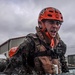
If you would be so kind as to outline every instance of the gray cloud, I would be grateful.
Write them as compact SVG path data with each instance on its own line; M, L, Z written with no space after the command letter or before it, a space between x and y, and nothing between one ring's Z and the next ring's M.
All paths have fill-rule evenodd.
M75 20L74 22L75 16L75 14L74 16L75 12L74 8L75 6L75 1L73 0L60 0L62 1L58 0L56 1L54 0L0 0L0 40L1 38L0 43L1 44L7 40L11 38L18 37L18 36L22 36L26 35L31 32L35 33L35 26L37 25L37 21L39 13L43 8L51 6L51 7L55 7L59 9L62 13L64 17L64 22L61 27L59 33L62 39L66 43L68 47L68 51L67 54L74 53L75 51L74 52L75 46L74 48L75 42L75 34L74 36L75 28L74 30L75 26ZM72 52L71 51L72 48Z

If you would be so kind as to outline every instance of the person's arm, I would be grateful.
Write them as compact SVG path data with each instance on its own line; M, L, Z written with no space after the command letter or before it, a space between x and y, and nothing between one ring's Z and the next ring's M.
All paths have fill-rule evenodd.
M12 72L16 69L14 68L20 67L18 66L22 67L20 66L24 64L22 63L27 64L23 62L26 61L26 59L30 50L32 50L33 46L34 48L34 43L31 38L27 37L26 37L23 43L21 44L20 45L18 48L17 52L15 53L13 57L9 58L9 62L6 67L4 71L5 72L9 72L7 73ZM24 60L25 61L23 61L23 60ZM12 68L13 68L13 69L12 70ZM18 69L19 69L20 68L18 68Z

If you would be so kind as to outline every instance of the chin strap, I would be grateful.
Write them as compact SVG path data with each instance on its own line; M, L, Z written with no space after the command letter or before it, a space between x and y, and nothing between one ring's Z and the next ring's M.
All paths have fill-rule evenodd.
M51 35L47 32L46 31L46 36L50 39L51 43L50 45L53 49L55 45L54 38L50 36Z
M55 39L51 39L51 44L50 45L53 49L55 45L54 40Z

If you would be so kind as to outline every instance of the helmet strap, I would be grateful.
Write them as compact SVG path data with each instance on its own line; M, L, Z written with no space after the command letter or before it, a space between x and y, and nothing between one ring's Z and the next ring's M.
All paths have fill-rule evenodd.
M39 27L42 33L43 33L48 37L51 42L50 46L53 48L54 48L55 44L54 39L49 33L46 28L43 22L41 20L39 26Z
M49 34L49 32L45 32L46 35L49 39L51 41L50 46L52 48L54 48L55 44L54 38L50 36L52 35Z
M42 32L45 32L46 30L46 28L43 22L41 21L40 20L39 27Z

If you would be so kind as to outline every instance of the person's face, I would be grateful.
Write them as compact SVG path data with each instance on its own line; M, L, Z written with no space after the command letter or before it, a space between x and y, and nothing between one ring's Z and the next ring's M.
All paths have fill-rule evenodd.
M44 23L47 30L52 37L55 37L56 35L56 34L60 28L61 25L59 21L50 20L46 20L45 23Z

